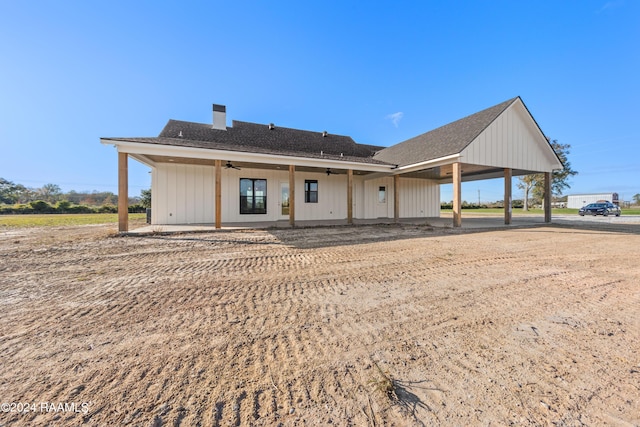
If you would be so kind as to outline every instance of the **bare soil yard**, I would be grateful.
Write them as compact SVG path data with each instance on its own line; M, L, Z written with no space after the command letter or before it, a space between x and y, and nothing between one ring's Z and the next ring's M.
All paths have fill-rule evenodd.
M116 237L112 225L8 230L0 233L0 400L4 403L33 403L26 413L16 413L18 405L1 407L0 426L99 425L174 426L217 425L397 425L640 425L640 234L607 232L595 229L541 227L475 232L410 225L238 231L142 237Z

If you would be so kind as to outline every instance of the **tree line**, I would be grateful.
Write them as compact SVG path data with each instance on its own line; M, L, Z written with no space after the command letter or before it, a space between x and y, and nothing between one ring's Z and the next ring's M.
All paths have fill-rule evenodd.
M0 177L0 214L41 213L117 213L118 196L111 192L105 191L79 192L72 190L68 192L63 192L59 185L50 183L38 188L27 187ZM150 190L142 190L140 196L128 197L129 213L144 212L151 204L151 197Z

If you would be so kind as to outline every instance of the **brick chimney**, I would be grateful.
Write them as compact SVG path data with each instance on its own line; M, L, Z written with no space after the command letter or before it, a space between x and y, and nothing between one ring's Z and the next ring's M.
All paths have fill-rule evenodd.
M226 130L226 106L222 105L213 104L213 129Z

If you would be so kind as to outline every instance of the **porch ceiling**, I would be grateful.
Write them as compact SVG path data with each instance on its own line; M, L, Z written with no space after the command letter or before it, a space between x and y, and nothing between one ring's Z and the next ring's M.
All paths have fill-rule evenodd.
M464 163L462 165L462 182L500 178L504 178L504 169L502 168ZM412 172L401 174L401 177L425 179L434 180L443 183L452 183L452 176L453 168L452 164L448 164ZM200 165L215 166L215 161L210 159L192 158L151 155L138 155L138 157L146 158L154 163L166 163ZM288 171L288 166L275 164L249 162L231 161L232 166L242 169L259 169ZM326 173L326 168L320 167L296 166L296 172ZM535 171L519 170L512 170L512 176L521 176L530 174L539 173ZM373 174L381 176L387 174L355 170L354 169L353 174L363 176ZM339 175L347 173L347 169L331 168L331 174L335 174ZM223 159L223 166L227 163Z
M504 178L504 168L495 167L463 163L461 166L462 172L462 182L500 178ZM453 164L446 165L430 168L404 174L400 175L403 177L429 179L439 181L442 183L452 183ZM540 172L521 170L512 170L512 176L521 176Z
M152 155L143 156L154 163L168 163L179 164L202 165L215 166L215 161L208 159L176 157ZM232 161L231 164L235 167L242 169L258 169L277 170L288 171L288 166L284 165L261 163L248 162ZM296 172L311 172L313 173L326 172L326 168L302 166L296 166ZM330 168L331 170L331 174L347 174L347 169ZM370 173L365 171L353 170L353 175L366 175ZM225 165L227 161L223 160L223 168Z

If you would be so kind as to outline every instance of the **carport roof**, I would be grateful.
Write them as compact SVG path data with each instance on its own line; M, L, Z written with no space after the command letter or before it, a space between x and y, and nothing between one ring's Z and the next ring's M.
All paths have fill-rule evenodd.
M433 130L384 149L375 154L374 159L402 166L419 163L460 153L501 114L520 97L515 97L496 105Z

